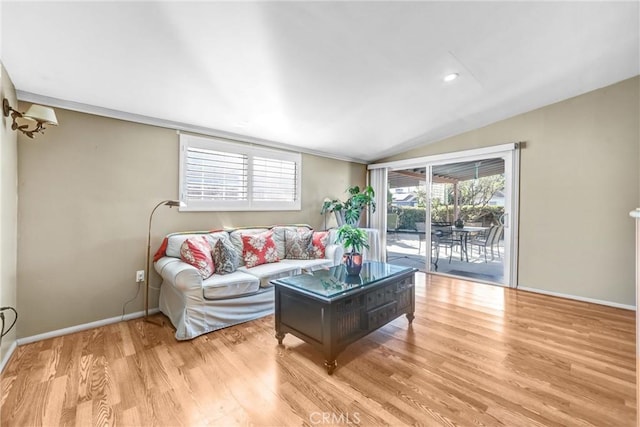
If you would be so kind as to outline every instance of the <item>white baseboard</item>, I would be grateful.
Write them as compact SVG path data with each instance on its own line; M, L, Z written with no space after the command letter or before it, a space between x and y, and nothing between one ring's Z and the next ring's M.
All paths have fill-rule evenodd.
M23 345L47 339L61 336L107 325L137 318L144 316L144 311L139 311L122 316L118 316L106 319L88 323L61 329L48 332L28 337L17 339L17 345ZM158 308L148 310L151 315L159 312Z
M564 298L586 302L592 303L624 309L636 311L636 306L617 303L609 301L601 300L590 298L572 295L550 291L534 288L518 286L517 289L525 291Z
M0 362L0 373L2 373L4 369L10 358L18 346L17 341L14 341L9 347L9 348L3 359Z

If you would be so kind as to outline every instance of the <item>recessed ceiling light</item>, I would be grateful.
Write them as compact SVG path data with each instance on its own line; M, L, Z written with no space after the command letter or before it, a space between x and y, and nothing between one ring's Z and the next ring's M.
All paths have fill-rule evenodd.
M446 75L443 80L445 81L443 82L450 82L458 78L459 76L459 74L457 73L453 73Z

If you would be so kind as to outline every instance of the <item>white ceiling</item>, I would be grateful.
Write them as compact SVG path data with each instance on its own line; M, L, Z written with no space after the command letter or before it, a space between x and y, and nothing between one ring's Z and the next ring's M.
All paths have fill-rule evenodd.
M640 64L639 2L264 2L2 2L1 58L19 93L28 93L191 125L346 158L370 161L447 137L638 75ZM443 83L442 77L454 71L461 75L455 82Z

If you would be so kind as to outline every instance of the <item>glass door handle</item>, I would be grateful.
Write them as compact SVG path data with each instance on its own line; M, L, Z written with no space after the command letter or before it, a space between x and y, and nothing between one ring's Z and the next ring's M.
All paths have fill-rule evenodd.
M508 228L509 220L509 213L504 213L500 216L499 221L505 228Z

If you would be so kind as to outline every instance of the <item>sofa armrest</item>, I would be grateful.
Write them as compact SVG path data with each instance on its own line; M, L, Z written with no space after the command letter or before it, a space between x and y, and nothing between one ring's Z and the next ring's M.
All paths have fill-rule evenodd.
M203 280L202 277L196 268L188 264L177 258L164 256L154 263L156 271L160 274L164 281L170 284L175 288L182 292L187 292L202 289Z
M344 252L344 248L340 245L335 244L331 244L326 246L325 251L325 259L332 259L332 265L334 266L338 265L342 263L342 259Z

